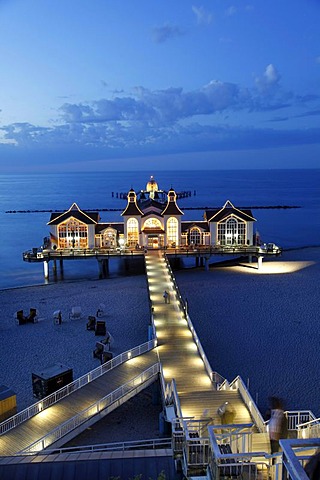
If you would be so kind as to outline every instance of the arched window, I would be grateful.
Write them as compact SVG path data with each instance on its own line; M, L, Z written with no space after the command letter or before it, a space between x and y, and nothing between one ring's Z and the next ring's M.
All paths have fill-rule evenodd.
M162 228L162 225L159 219L155 218L150 218L146 220L144 224L144 228L153 228L151 229L158 228Z
M117 244L117 234L116 230L111 228L108 228L104 231L103 236L103 246L107 248L116 248Z
M201 240L201 233L200 229L196 227L192 227L190 230L190 244L196 245L200 245L202 243Z
M167 222L167 242L169 246L175 246L179 244L178 237L178 221L175 217L170 217Z
M232 217L228 219L224 222L218 224L218 243L222 245L242 245L246 243L246 223L243 221Z
M139 237L138 220L134 218L129 218L127 222L127 244L130 246L136 246L139 242Z
M59 248L87 248L88 230L87 225L79 221L74 218L70 218L58 226Z

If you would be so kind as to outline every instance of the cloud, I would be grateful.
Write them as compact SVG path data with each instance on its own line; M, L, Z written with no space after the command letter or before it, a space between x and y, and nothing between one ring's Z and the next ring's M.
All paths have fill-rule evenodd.
M230 6L225 12L227 16L232 16L236 14L237 10L235 6Z
M203 6L198 7L194 6L192 6L192 10L196 17L197 23L199 25L207 25L212 23L213 17L212 13L209 12L205 10Z
M180 27L173 25L165 24L165 25L161 27L157 27L153 28L152 33L152 38L155 43L163 43L172 38L184 35L184 33L180 28Z
M271 90L278 86L281 77L280 76L277 70L273 64L268 64L262 76L260 76L256 77L255 81L257 88L263 92L266 92Z
M66 102L60 108L60 120L49 127L43 127L21 122L0 127L0 153L4 148L19 152L25 151L47 155L50 151L50 156L58 158L62 155L74 158L107 158L124 156L128 157L185 152L261 148L294 144L319 143L320 135L319 129L290 130L286 129L250 127L251 124L257 125L257 121L284 122L292 118L285 109L294 106L300 109L300 116L313 116L320 115L319 96L311 94L296 96L281 89L279 82L280 76L274 66L269 64L260 78L259 88L246 88L234 83L213 80L197 89L186 91L178 86L160 90L151 90L142 86L135 87L131 94L120 92L112 92L113 98L103 98L90 102L76 103ZM268 117L268 112L284 111L283 115ZM270 88L260 88L262 82ZM225 123L232 119L230 126ZM238 126L233 125L237 118ZM305 107L309 108L303 113Z

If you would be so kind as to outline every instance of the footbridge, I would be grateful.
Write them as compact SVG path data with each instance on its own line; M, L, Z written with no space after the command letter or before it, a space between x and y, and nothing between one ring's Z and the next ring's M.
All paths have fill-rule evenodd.
M230 383L212 369L198 338L178 288L167 257L164 252L153 250L145 252L145 260L151 316L150 324L148 328L149 341L109 361L63 388L0 424L0 466L0 470L13 473L18 471L10 470L16 463L21 468L44 461L53 463L66 461L66 453L61 447L84 430L145 388L160 377L163 405L163 431L172 437L169 445L162 446L162 458L172 457L175 461L177 471L181 470L186 478L259 478L282 478L282 461L280 456L274 458L270 453L270 447L265 423L240 376ZM308 431L319 434L319 421L309 412L288 412L289 427L292 431L299 425L305 439ZM110 447L99 445L99 457L87 447L73 453L67 460L75 465L82 460L94 459L110 466ZM153 454L147 454L145 462L151 461ZM143 448L149 448L139 445L140 456ZM29 460L34 454L38 460Z

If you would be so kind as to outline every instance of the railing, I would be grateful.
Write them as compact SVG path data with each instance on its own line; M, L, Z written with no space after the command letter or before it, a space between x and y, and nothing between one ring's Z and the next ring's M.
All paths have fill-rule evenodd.
M281 454L272 456L265 452L250 452L252 430L253 424L244 424L242 425L223 425L209 426L208 430L210 443L210 449L209 470L211 477L216 479L225 478L245 478L248 480L257 480L257 478L269 478L281 480Z
M311 418L311 420L307 421L304 423L297 422L296 427L297 431L297 435L299 439L314 438L320 438L320 418L315 418L312 412L305 412L309 414L309 418ZM301 418L300 421L302 421Z
M102 365L75 380L71 383L39 401L6 420L0 424L0 435L5 433L31 418L52 405L79 389L98 378L102 375L128 360L148 351L152 349L156 346L156 338L121 354Z
M120 442L116 442L104 444L99 444L80 446L69 447L65 447L53 449L46 449L45 453L49 455L51 454L74 453L82 453L87 452L91 453L96 452L107 452L141 450L172 449L172 443L171 438L158 438L156 439L148 439Z
M320 438L315 438L311 439L300 440L292 439L280 440L280 445L282 449L283 476L278 478L282 480L307 480L310 478L318 478L317 476L309 477L304 469L307 463L313 455L319 452L320 442Z
M249 411L251 416L260 432L266 432L266 427L265 422L260 412L252 398L241 377L238 376L228 385L231 390L235 388L238 390L243 400Z
M89 407L70 419L60 425L49 433L30 445L20 453L35 452L41 451L54 443L104 410L105 415L112 411L115 407L120 405L133 396L133 392L137 393L141 390L141 386L153 377L159 373L159 364L156 363L130 381L120 387Z
M207 372L210 378L211 382L215 384L216 388L219 384L225 380L218 372L212 370L211 366L196 332L186 308L185 302L184 302L175 278L172 271L170 264L166 256L164 256L170 276L174 285L176 291L177 299L180 303L180 307L184 312L186 320L187 320L188 326L193 336L194 341L198 349L199 354L203 361Z

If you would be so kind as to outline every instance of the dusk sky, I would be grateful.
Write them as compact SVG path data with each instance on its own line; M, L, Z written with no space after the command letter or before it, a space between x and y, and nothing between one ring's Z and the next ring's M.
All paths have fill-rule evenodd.
M98 0L0 0L0 172L4 173L123 170L285 168L320 168L320 4L319 0Z

